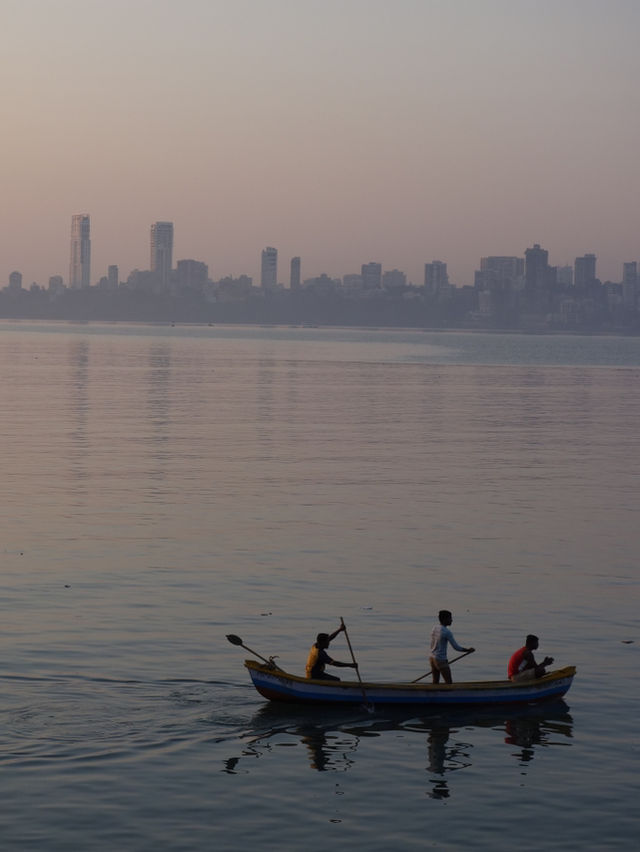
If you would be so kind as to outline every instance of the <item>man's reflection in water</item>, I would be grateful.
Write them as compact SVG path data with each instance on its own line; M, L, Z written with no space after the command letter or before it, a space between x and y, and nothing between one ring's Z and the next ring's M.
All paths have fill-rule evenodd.
M505 743L518 746L522 749L520 753L514 753L521 763L527 763L533 759L534 755L534 751L533 746L542 742L542 736L540 728L540 723L535 720L519 719L508 719L505 723Z
M432 728L428 736L428 770L442 775L445 771L446 749L446 744L449 738L450 728L443 726L436 728Z
M427 770L442 777L445 773L470 766L469 751L472 747L471 744L458 742L448 746L451 729L447 726L440 725L431 727L427 738L428 750L428 763ZM433 788L426 793L430 798L443 799L451 796L448 784L443 777L432 779Z
M307 748L309 756L309 764L311 768L320 771L326 771L331 762L326 749L326 737L323 731L319 729L312 729L305 732L301 732L301 741Z
M513 753L521 765L525 765L533 759L535 751L534 747L551 745L551 734L560 734L568 738L572 738L572 718L568 713L556 719L514 718L505 720L505 737L504 742L509 745L514 745L519 747L522 751Z
M298 734L302 743L307 747L310 767L318 771L337 770L346 771L355 761L347 755L347 751L355 751L357 747L357 739L348 743L335 737L330 738L336 742L329 743L325 731L320 728L311 727L299 729Z

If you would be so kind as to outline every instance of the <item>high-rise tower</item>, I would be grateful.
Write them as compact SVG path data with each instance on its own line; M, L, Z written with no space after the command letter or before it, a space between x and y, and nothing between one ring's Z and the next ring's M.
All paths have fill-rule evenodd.
M533 292L537 290L544 289L548 282L549 278L548 252L541 248L539 244L534 244L533 248L529 248L525 250L525 284L528 291Z
M168 287L172 268L173 238L174 233L172 222L164 222L160 221L155 223L151 226L150 241L150 269L156 276L158 283L164 288Z
M277 283L277 257L278 253L276 248L268 247L262 251L261 260L261 287L275 287Z
M586 254L581 257L576 257L574 267L574 278L575 286L581 288L587 287L593 284L596 280L596 254Z
M441 261L435 260L430 263L425 263L424 278L424 285L426 292L430 295L436 295L441 291L445 289L449 286L449 280L447 270L447 264Z
M301 258L297 256L291 259L290 266L290 289L294 291L300 289L301 277Z
M90 228L90 217L86 214L77 214L72 216L70 251L70 262L69 285L72 288L90 287L90 267L91 251Z

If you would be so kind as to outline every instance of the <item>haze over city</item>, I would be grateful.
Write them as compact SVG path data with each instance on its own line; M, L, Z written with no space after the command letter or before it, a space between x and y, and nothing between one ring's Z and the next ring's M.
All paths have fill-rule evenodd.
M534 243L544 244L554 264L571 264L578 255L595 252L601 279L621 280L621 262L640 258L640 178L636 162L640 139L639 5L633 0L483 0L397 0L255 1L59 0L5 0L2 34L3 111L2 206L0 234L0 282L18 268L27 283L69 273L69 217L84 210L92 213L92 266L95 278L117 263L125 277L131 269L148 267L148 224L162 219L175 222L175 258L198 258L208 264L212 278L245 273L258 279L261 248L278 245L282 259L302 255L305 276L357 272L366 260L405 270L410 280L422 281L425 262L438 258L447 263L452 283L470 284L482 255L520 255Z

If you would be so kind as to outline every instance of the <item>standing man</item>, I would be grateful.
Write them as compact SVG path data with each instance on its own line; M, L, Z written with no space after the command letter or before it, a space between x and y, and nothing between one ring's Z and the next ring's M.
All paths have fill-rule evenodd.
M317 679L337 681L341 679L324 671L327 664L339 667L346 667L357 668L357 663L353 663L341 662L333 659L328 655L326 650L329 646L330 642L341 632L345 631L345 627L343 623L339 628L331 634L319 633L316 641L310 650L306 666L306 677L312 679Z
M524 646L517 650L511 657L508 664L508 678L512 681L516 681L531 680L539 678L546 674L545 667L552 664L554 661L552 657L545 657L541 664L536 663L533 653L539 646L539 640L537 636L530 634L526 638L526 642Z
M452 683L451 672L447 657L447 644L451 644L455 650L465 653L472 653L475 649L471 647L466 648L458 645L449 627L452 622L452 613L447 610L440 610L438 617L440 622L434 626L431 634L430 653L430 660L433 683L439 683L441 673L445 683Z

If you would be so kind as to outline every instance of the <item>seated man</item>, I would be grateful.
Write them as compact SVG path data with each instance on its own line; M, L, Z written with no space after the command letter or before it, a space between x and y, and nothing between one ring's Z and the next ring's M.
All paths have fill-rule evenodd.
M537 636L530 634L526 638L526 644L512 655L508 664L508 678L513 681L517 681L530 680L542 677L546 674L545 667L552 664L555 661L550 657L545 657L542 663L536 663L533 653L539 646L539 641Z
M330 642L341 632L345 630L344 625L342 625L330 635L325 633L318 633L316 641L310 650L306 666L306 677L312 679L321 679L326 680L339 681L341 678L325 673L325 665L329 664L338 667L346 667L357 668L357 664L342 662L333 659L327 654L326 650Z

